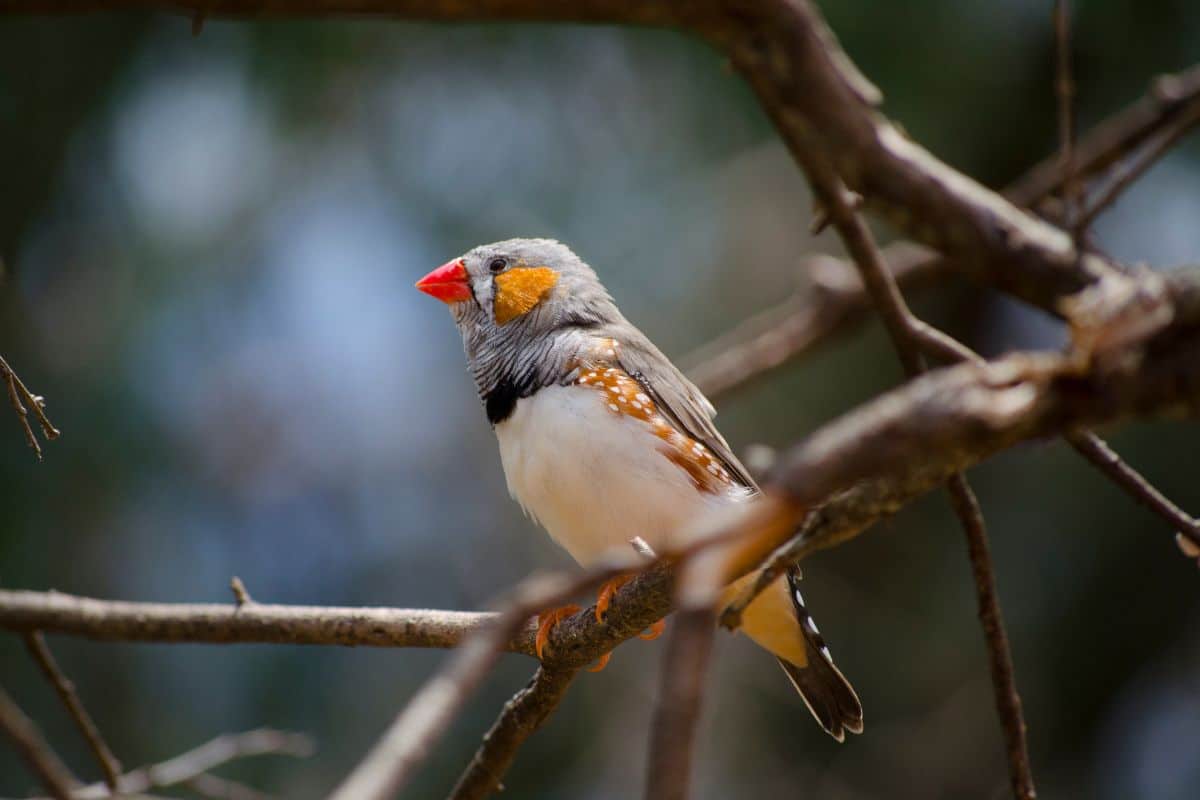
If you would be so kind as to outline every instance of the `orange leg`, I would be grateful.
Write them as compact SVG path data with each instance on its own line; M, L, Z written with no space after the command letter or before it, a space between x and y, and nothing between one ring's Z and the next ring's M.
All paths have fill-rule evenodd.
M562 619L578 612L581 608L576 605L567 605L538 614L538 628L535 640L535 651L539 660L543 660L543 652L551 631Z
M581 608L577 605L567 605L544 612L538 615L538 628L535 638L535 651L539 659L543 659L543 652L553 628L563 619L577 613ZM602 655L588 671L597 672L604 668L611 657L611 652Z
M630 574L618 576L604 583L601 588L597 598L595 615L598 622L603 622L608 609L615 594L622 586L630 581L634 576Z
M656 639L661 636L665 629L665 620L659 620L644 632L639 634L639 638L649 641Z
M610 650L610 652L605 653L598 659L594 665L587 668L587 671L592 672L598 672L602 670L607 666L612 654Z

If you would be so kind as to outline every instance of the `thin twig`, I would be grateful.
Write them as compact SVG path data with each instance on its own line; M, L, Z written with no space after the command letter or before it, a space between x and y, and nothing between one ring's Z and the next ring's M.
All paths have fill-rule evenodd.
M203 773L187 781L183 784L197 794L211 800L274 800L273 796L259 791L242 783L207 773Z
M159 763L138 768L122 775L120 781L123 794L139 794L189 783L219 767L236 760L267 755L277 755L298 758L308 758L316 750L312 739L304 734L262 728L240 733L221 735L189 751ZM72 796L74 800L102 800L111 796L105 783L94 783L75 791Z
M1200 64L1181 72L1156 77L1142 97L1093 127L1077 140L1074 150L1074 178L1081 182L1113 166L1164 130L1200 101ZM1057 152L1031 168L1005 190L1005 195L1019 205L1033 206L1062 186L1063 176L1061 153Z
M28 718L0 686L0 729L11 741L17 751L39 778L46 789L56 800L72 800L72 788L77 782L66 766L50 747L33 721Z
M983 515L976 496L960 473L949 480L948 489L954 510L964 528L976 591L979 618L988 645L989 663L996 707L1003 723L1012 789L1015 797L1021 800L1033 800L1036 796L1027 745L1027 728L1017 687L1009 642L998 597L993 564Z
M32 409L45 438L51 440L57 439L61 432L51 423L44 410L44 399L31 393L8 363L0 355L0 369L6 384L10 402L22 426L28 445L33 449L38 460L42 460L42 450L28 420L28 410Z
M834 335L867 318L872 306L868 295L856 271L842 260L826 256L816 256L805 260L801 267L813 283L785 302L759 313L681 360L689 376L712 401L750 385L830 339ZM891 249L888 264L899 284L914 288L930 285L946 273L946 261L921 247L903 242Z
M1200 104L1198 104L1156 139L1151 142L1139 156L1112 180L1101 197L1094 201L1079 217L1075 224L1074 230L1078 234L1086 230L1101 213L1113 205L1120 196L1148 170L1179 143L1200 121Z
M563 669L541 666L535 673L529 684L507 702L449 796L451 800L480 800L504 788L501 781L515 758L518 749L530 735L543 725L561 701L578 670L574 668Z
M1054 23L1056 58L1054 89L1057 99L1057 113L1059 136L1059 152L1062 181L1063 216L1067 229L1076 232L1076 250L1079 251L1079 235L1085 228L1075 226L1078 210L1079 187L1076 177L1074 149L1075 143L1074 104L1075 88L1071 68L1070 13L1068 0L1054 0Z
M1166 497L1143 476L1131 467L1102 439L1090 432L1073 432L1065 436L1068 442L1104 474L1136 500L1167 521L1179 535L1185 537L1200 548L1200 521L1190 516Z
M58 665L47 645L41 631L34 631L24 635L26 647L46 678L50 682L95 756L105 777L105 781L114 794L118 792L121 766L104 739L91 716L83 705L72 681L67 678Z
M952 505L966 536L978 600L978 611L988 648L997 708L1006 738L1009 769L1014 796L1020 800L1032 800L1036 795L1028 753L1026 725L1016 684L1010 648L1001 613L983 517L977 500L964 476L957 472L946 481ZM921 349L922 343L953 355L966 350L947 335L915 318L888 270L869 230L851 203L841 182L818 161L808 164L808 172L816 192L848 250L858 266L888 331L900 360L909 376L920 375L926 368Z

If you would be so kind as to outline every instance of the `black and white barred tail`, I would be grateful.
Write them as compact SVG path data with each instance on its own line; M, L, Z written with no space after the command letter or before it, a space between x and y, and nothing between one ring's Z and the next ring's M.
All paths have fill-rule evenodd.
M846 731L857 734L863 732L863 710L859 699L852 686L834 664L829 650L805 605L799 586L801 575L798 568L793 567L787 574L788 590L805 643L808 663L802 667L778 658L783 669L820 725L839 742L844 740Z

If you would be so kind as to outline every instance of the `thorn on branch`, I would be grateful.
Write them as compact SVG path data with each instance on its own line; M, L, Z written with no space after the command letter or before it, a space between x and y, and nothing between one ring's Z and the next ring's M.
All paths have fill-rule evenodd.
M230 583L230 587L235 599L236 606L240 609L248 605L254 604L255 602L249 593L239 576L232 576Z

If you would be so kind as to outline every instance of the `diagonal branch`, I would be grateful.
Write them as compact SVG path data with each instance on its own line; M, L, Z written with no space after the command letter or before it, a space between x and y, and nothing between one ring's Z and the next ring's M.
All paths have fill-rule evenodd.
M114 794L118 792L121 766L104 739L91 716L83 705L73 684L61 670L48 647L40 630L25 634L26 647L46 678L50 682L95 756L103 772L107 786Z
M61 432L51 423L44 410L44 400L39 396L32 394L6 361L0 356L0 376L5 382L10 404L16 413L24 431L27 444L33 449L38 460L42 460L42 449L27 418L31 408L46 440L55 440Z
M952 505L966 536L977 596L978 612L988 648L997 708L1007 741L1009 771L1014 794L1020 800L1032 800L1036 795L1028 754L1026 727L1016 683L1010 648L999 601L984 519L976 497L964 475L960 472L950 476L946 484ZM925 373L926 367L920 348L923 340L955 353L957 342L915 318L907 305L892 275L888 270L868 228L847 198L847 193L837 176L823 169L820 164L806 165L815 193L859 268L863 281L883 319L901 362L910 377Z
M306 735L265 728L234 734L223 734L189 751L164 761L136 769L122 775L120 780L123 796L143 794L155 789L163 789L190 783L219 767L236 760L267 755L276 755L300 758L310 757L315 749L312 740ZM94 783L72 792L71 800L102 800L111 796L108 787L103 783Z
M8 737L18 752L56 800L72 800L72 788L77 782L63 762L50 747L33 721L29 719L4 690L0 687L0 731Z
M842 259L817 255L808 266L815 287L761 313L682 359L692 380L713 400L741 389L867 319L871 300L852 266ZM1182 73L1157 77L1145 95L1126 108L1092 128L1074 145L1074 176L1079 181L1107 169L1148 142L1161 141L1181 126L1181 121L1200 113L1200 64ZM942 255L912 242L898 241L881 249L886 265L902 288L919 288L936 281L953 268ZM1033 207L1063 187L1064 175L1057 154L1038 163L1001 193L1021 207Z
M1151 141L1135 159L1116 175L1100 197L1093 201L1074 223L1076 233L1083 233L1101 213L1113 205L1119 197L1200 123L1200 103L1191 107L1157 138Z
M538 669L528 685L506 703L498 719L485 735L482 743L450 794L450 800L480 800L504 788L500 782L515 758L518 749L531 734L542 726L558 705L577 672L577 668L558 668L543 666Z
M713 401L764 378L774 371L867 319L872 306L870 297L856 271L842 260L827 256L815 256L802 267L813 283L781 304L765 310L684 358L683 363L690 379ZM916 288L930 285L947 273L946 261L922 247L903 242L891 248L887 265L899 285Z

